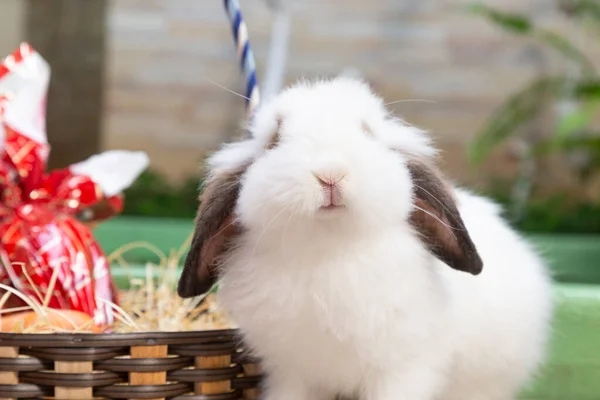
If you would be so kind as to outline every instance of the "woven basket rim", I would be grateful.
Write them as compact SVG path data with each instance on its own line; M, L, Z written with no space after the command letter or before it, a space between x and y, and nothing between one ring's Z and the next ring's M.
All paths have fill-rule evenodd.
M0 333L0 346L19 347L29 346L38 348L43 347L113 347L117 346L175 344L185 344L215 342L232 341L237 335L237 329L216 329L214 330L167 332L143 332L121 333L104 333L100 334L92 333Z

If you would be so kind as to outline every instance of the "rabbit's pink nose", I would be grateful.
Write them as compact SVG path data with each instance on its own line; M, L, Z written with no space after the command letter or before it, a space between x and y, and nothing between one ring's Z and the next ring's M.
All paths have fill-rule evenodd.
M320 174L314 173L315 177L321 186L323 194L323 199L324 203L322 204L321 208L335 208L339 206L343 205L343 200L342 191L340 187L340 183L345 176L345 174Z
M339 171L334 172L326 172L328 173L320 172L313 172L313 174L318 181L322 186L336 186L346 177L346 173Z

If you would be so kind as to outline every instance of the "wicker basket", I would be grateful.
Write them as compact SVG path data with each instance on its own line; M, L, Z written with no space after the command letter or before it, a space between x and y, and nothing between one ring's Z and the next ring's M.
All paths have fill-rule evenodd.
M0 399L40 398L61 399L145 399L214 400L257 399L260 379L256 362L243 354L234 329L218 331L114 334L14 334L0 333Z

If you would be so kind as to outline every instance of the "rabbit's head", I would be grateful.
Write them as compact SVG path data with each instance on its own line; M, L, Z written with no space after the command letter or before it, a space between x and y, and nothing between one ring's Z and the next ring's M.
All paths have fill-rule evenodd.
M333 80L298 84L286 90L260 107L250 125L251 138L225 146L209 160L210 175L202 195L192 244L179 285L179 294L185 298L202 294L214 283L216 258L225 251L231 237L253 231L278 236L288 230L300 235L317 238L320 231L335 235L353 233L362 234L402 224L418 233L428 250L452 268L476 274L482 270L482 262L458 212L451 187L432 163L436 152L425 133L389 115L381 99L373 94L367 84L348 78L338 78Z

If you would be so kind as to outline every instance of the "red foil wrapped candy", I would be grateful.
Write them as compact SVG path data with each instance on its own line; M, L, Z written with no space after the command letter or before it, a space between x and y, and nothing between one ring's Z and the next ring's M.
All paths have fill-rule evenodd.
M26 43L0 63L0 283L13 287L41 302L47 298L47 306L59 309L71 309L88 313L98 325L113 323L113 310L107 302L118 303L117 295L106 256L86 224L104 220L120 212L123 205L121 194L148 165L148 158L144 152L108 151L63 169L45 172L50 148L47 141L45 127L45 104L51 69L43 58ZM24 305L13 296L11 306ZM52 294L46 293L53 284Z

